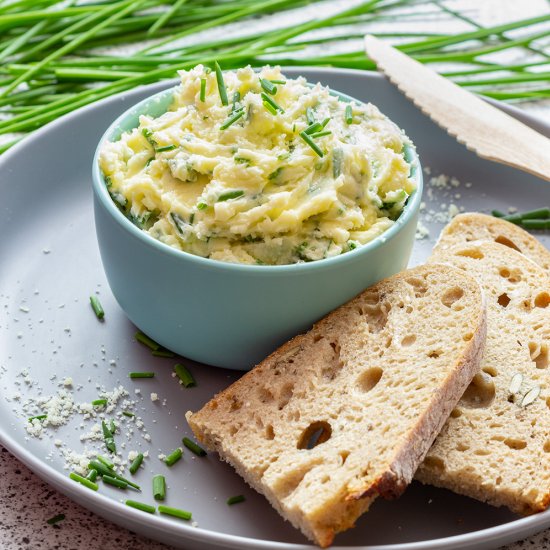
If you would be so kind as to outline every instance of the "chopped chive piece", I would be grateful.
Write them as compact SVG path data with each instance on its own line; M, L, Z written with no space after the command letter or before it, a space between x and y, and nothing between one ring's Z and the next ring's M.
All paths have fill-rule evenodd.
M151 355L158 357L171 358L175 357L175 353L172 352L168 350L153 350Z
M283 166L280 166L277 168L272 172L268 175L268 180L273 180L278 178L284 168Z
M186 388L193 386L196 386L196 382L191 373L186 366L178 363L174 366L174 370L181 382Z
M175 149L178 147L174 144L169 144L171 145L162 146L157 148L156 151L157 153L170 151Z
M70 472L69 478L77 482L78 482L86 487L95 491L99 490L98 489L98 485L90 480L85 478L74 472Z
M521 224L525 229L529 229L542 230L550 229L550 219L524 219Z
M315 123L316 121L314 111L311 107L307 107L306 110L306 119L308 123L308 125L311 125Z
M126 500L125 503L128 506L138 509L138 510L152 514L154 514L156 510L155 506L153 506L136 501L132 500Z
M238 198L244 195L244 191L242 190L235 190L233 191L229 191L225 193L223 193L218 197L217 202L222 202L233 199Z
M550 208L546 207L520 213L522 220L535 219L537 220L550 218Z
M273 79L269 79L270 82L274 84L282 85L286 84L286 81L284 80Z
M108 468L110 469L114 469L114 463L109 460L108 458L104 457L101 455L97 455L97 460L103 464Z
M320 131L322 132L317 132L313 134L311 134L312 139L314 139L330 135L333 133L330 131Z
M97 399L91 402L92 406L96 407L105 406L107 403L107 399L101 398L102 399Z
M343 153L343 149L339 147L333 149L332 153L333 171L333 176L336 180L342 173Z
M65 519L65 514L58 514L47 520L46 523L50 525L54 525L61 521Z
M166 456L165 460L164 460L167 465L171 466L177 462L182 458L183 454L182 448L178 448L173 451L173 452Z
M302 131L299 135L311 148L318 156L322 158L324 155L323 151L322 151L312 139L309 135Z
M128 487L128 483L119 479L116 478L108 475L103 475L102 478L103 482L116 487L118 488L125 489Z
M103 464L97 461L91 460L87 468L97 470L99 476L103 476L107 475L108 476L113 477L120 480L125 482L131 487L139 491L140 490L140 486L121 476L117 474L112 470L108 468Z
M187 511L171 507L164 506L159 504L158 509L159 513L175 517L186 520L192 520L192 513Z
M102 421L102 427L105 445L108 450L113 453L116 453L116 447L112 432L104 421Z
M321 124L321 128L324 129L330 121L331 119L331 117L328 117L324 119Z
M153 132L148 128L143 128L142 130L142 134L146 139L149 143L151 145L154 147L156 146L156 142L155 141L152 137L153 136Z
M135 417L135 414L129 411L122 411L122 414L127 417L131 418Z
M161 347L160 344L159 344L140 331L138 331L135 335L136 340L141 343L145 345L154 351L158 351Z
M206 456L207 452L196 443L190 439L186 437L185 436L182 440L184 445L192 452L197 455L200 456Z
M349 125L353 123L353 114L352 107L351 105L347 105L345 109L345 122Z
M277 92L277 88L272 81L263 79L260 78L260 84L263 90L267 93L271 95L275 95Z
M98 471L95 469L91 469L88 473L86 477L88 479L93 482L95 482L98 476Z
M240 109L240 110L235 111L235 113L228 118L220 127L220 130L224 130L228 128L238 120L244 115L244 109Z
M277 115L277 111L271 104L266 101L263 101L263 104L266 109L267 110L273 115Z
M155 374L154 372L129 372L129 377L133 379L142 378L152 378L156 375Z
M93 310L96 316L100 320L104 318L104 311L99 300L96 296L90 296L90 302Z
M263 92L260 93L261 97L263 101L268 103L275 109L283 113L285 112L283 108L274 101L272 97Z
M231 113L232 113L236 110L238 110L243 107L239 107L239 102L241 98L240 92L236 91L233 95L232 102L232 106Z
M116 431L117 427L113 419L112 421L111 419L110 424L110 430L112 433L113 435Z
M28 422L32 422L34 420L42 420L47 418L47 414L41 414L43 415L39 415L33 416L28 418Z
M201 102L205 102L206 94L206 83L207 83L205 78L201 78L200 83L200 100Z
M503 212L498 210L492 210L492 212L491 213L493 217L502 218L506 216L507 215Z
M316 132L320 131L322 128L321 123L317 122L314 122L314 123L307 127L303 132L309 135Z
M233 505L242 502L246 500L244 496L242 495L237 495L227 499L227 505Z
M208 206L207 204L203 202L199 202L197 205L197 209L199 210L203 210L207 208Z
M166 483L164 475L155 475L152 482L153 484L153 495L155 500L161 500L161 501L165 499L166 491Z
M129 469L130 473L134 475L138 470L143 462L144 456L142 453L139 453L134 459L129 467Z
M217 61L215 63L215 70L218 89L221 101L224 106L228 106L228 99L227 92L221 68Z

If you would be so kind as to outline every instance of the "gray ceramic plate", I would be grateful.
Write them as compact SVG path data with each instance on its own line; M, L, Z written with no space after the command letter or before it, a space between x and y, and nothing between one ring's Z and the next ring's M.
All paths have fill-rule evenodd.
M96 143L109 123L133 104L169 85L161 82L84 108L47 126L0 158L0 389L0 442L35 472L68 496L99 514L147 536L184 548L310 549L300 534L284 521L226 465L213 456L194 458L187 451L183 460L169 470L157 456L179 446L183 435L191 435L184 419L185 410L196 409L239 375L234 372L191 364L199 386L185 391L170 375L174 360L154 358L133 339L134 329L109 293L99 258L92 219L91 162ZM136 478L143 486L143 493L134 498L153 504L149 481L154 473L165 473L169 487L166 505L192 509L197 525L129 509L120 500L135 496L101 485L97 494L69 480L62 451L102 448L101 441L84 443L80 439L94 422L77 415L59 429L48 428L41 440L28 435L24 428L27 417L38 409L22 410L26 398L56 394L62 380L70 375L74 382L72 393L76 402L89 402L97 397L102 385L108 391L121 384L129 390L134 409L142 418L152 441L144 439L142 430L126 435L128 426L124 423L117 439L120 450L149 450L150 456ZM444 173L473 184L445 190L431 185L427 210L441 211L440 204L453 202L467 210L507 209L510 205L525 210L548 202L550 185L530 176L478 159L429 121L382 78L358 71L299 70L310 81L319 81L345 93L376 104L405 130L415 142L422 162L435 174ZM377 501L356 528L336 538L338 548L384 549L388 550L490 548L518 539L550 526L550 511L521 520L506 512L448 492L413 484L398 502ZM91 310L87 298L97 291L107 314L105 323L98 323ZM433 242L425 239L417 243L412 262L418 263L427 256ZM158 374L154 380L129 381L128 371L153 370ZM548 135L550 129L512 109L512 113ZM230 495L246 494L246 502L229 508L225 502ZM430 223L431 236L436 237L443 223ZM160 401L151 401L150 392L158 393ZM55 438L64 442L59 448L54 443ZM540 236L548 245L548 234Z

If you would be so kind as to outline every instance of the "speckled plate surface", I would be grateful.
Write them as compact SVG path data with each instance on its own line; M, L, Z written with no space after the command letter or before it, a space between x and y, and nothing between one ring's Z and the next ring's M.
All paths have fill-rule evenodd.
M108 124L129 106L171 84L163 83L142 88L89 106L52 123L0 157L0 442L41 477L82 505L122 525L150 537L186 549L232 548L297 550L312 547L228 467L212 455L200 459L186 451L183 459L170 469L157 457L181 445L181 437L191 434L183 415L189 409L196 409L240 374L187 362L197 378L198 387L184 390L170 375L176 359L155 358L133 339L134 329L110 294L100 262L93 224L90 169L96 143ZM431 168L431 175L454 175L460 183L441 185L442 179L426 184L426 208L423 221L431 235L417 242L411 263L417 264L427 256L452 204L466 210L529 209L549 202L550 186L534 177L477 158L436 127L382 77L353 71L303 69L299 73L364 101L371 101L407 131L416 144L423 165ZM378 500L353 530L337 537L335 548L402 550L424 549L493 548L550 526L550 512L520 519L507 512L446 492L414 483L396 503ZM35 400L66 390L77 404L88 403L122 385L128 392L106 418L115 418L120 427L115 439L124 460L130 451L150 452L135 480L143 486L141 495L101 485L97 494L68 479L67 455L104 449L101 439L94 440L93 426L101 419L73 411L63 427L46 427L40 439L26 432L27 416L41 412ZM166 505L193 510L195 524L143 513L127 507L121 502L128 497L152 504L151 477L158 472L166 476L168 487ZM96 292L106 311L105 323L98 322L91 310L87 298ZM548 136L550 129L515 109L506 109ZM154 380L128 380L128 371L155 370ZM236 494L245 494L246 502L228 508L225 499ZM128 408L143 420L143 428L119 413ZM62 384L67 377L73 378L71 388ZM539 236L548 247L548 233ZM151 401L150 393L158 394L159 400ZM299 72L286 70L290 77Z

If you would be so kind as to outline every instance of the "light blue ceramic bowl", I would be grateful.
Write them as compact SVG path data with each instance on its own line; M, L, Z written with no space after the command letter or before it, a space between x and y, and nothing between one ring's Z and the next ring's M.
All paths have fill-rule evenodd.
M116 299L129 318L138 328L165 347L188 358L211 365L242 370L250 369L289 338L308 329L314 322L370 285L403 269L407 266L414 241L422 190L422 173L414 149L408 149L406 153L414 163L413 174L418 188L410 197L399 219L388 231L368 244L340 256L308 263L278 266L232 264L204 258L180 251L158 241L132 224L119 210L110 198L98 162L98 152L105 141L117 140L122 133L137 126L141 114L159 116L168 110L174 89L169 89L142 101L124 113L109 127L100 141L93 161L93 186L96 230L102 260L109 284ZM337 94L342 100L351 101L348 96Z

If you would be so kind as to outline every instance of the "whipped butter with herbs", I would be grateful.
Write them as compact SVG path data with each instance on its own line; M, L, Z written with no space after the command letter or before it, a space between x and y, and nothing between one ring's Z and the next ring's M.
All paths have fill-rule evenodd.
M370 241L388 229L399 216L408 197L416 187L409 175L411 167L404 156L404 146L411 143L400 129L371 104L349 104L330 94L329 89L318 84L310 88L303 78L288 79L275 67L265 67L257 72L248 67L230 72L212 71L200 65L189 71L180 71L181 83L175 90L172 105L166 113L156 118L141 115L138 127L123 134L118 141L105 143L100 154L100 164L112 198L132 221L156 239L180 250L211 259L249 264L291 264L337 256Z

